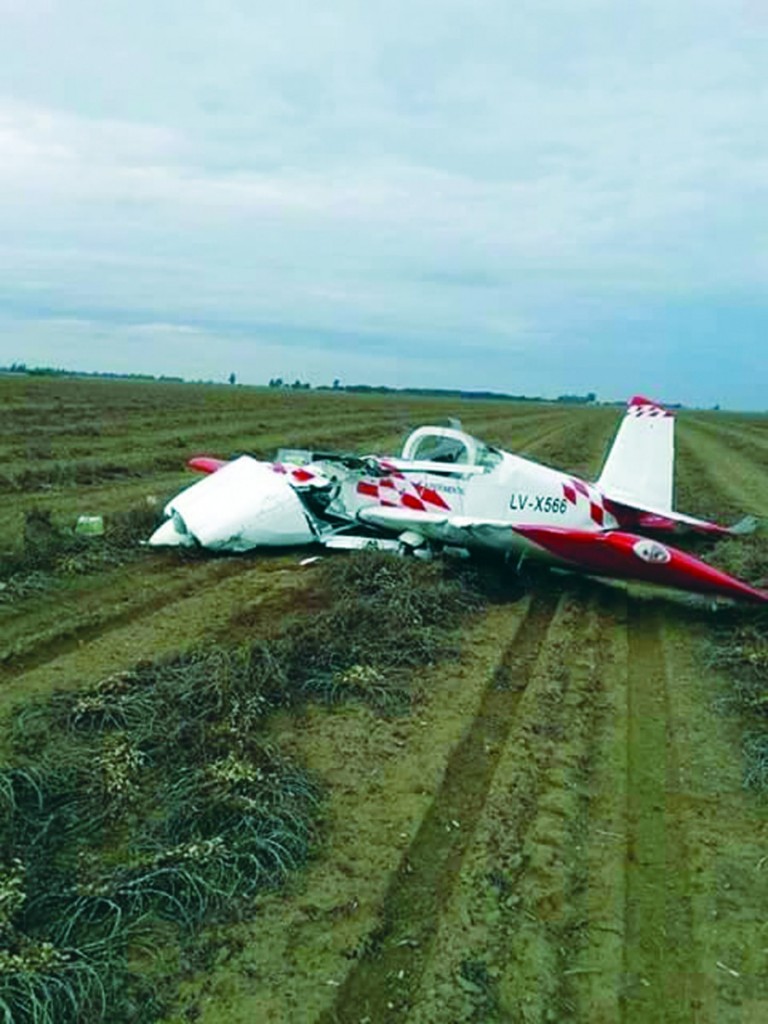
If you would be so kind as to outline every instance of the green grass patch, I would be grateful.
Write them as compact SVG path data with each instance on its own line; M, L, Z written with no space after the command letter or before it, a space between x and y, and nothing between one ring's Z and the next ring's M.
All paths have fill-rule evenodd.
M768 589L768 530L763 523L754 533L725 539L719 542L707 557L708 561L719 569L734 575L760 588Z
M718 709L738 720L743 730L742 748L744 769L744 783L747 788L764 791L768 788L768 619L762 611L748 613L747 621L736 621L717 630L710 643L709 662L727 677L727 682L717 700Z
M768 790L768 618L762 608L748 610L741 608L725 614L725 621L714 633L708 645L708 660L727 680L716 700L717 708L740 722L742 736L743 781L746 788L758 791ZM711 564L760 588L768 589L768 532L763 523L753 534L721 540L705 557Z
M24 514L23 547L19 550L0 553L0 603L9 603L49 590L59 580L95 573L123 564L137 555L139 542L146 539L160 522L158 508L146 504L104 517L104 535L86 538L75 533L74 528L56 522L49 511L33 507Z

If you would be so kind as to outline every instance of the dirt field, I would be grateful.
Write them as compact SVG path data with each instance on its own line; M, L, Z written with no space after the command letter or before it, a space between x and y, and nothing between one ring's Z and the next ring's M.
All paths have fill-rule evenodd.
M279 888L263 891L242 920L212 924L195 939L196 955L173 961L178 987L163 1009L165 1024L263 1021L332 1024L464 1022L526 1024L761 1024L768 1019L768 810L763 795L743 787L742 721L719 710L728 675L708 665L712 632L755 621L754 611L715 612L702 600L573 577L544 577L523 591L501 593L464 620L455 654L402 674L413 701L409 713L387 716L360 702L277 711L269 722L270 743L312 773L324 790L323 819L314 856ZM391 451L414 425L459 415L465 428L489 442L595 477L622 411L614 409L260 391L247 388L0 378L0 524L5 560L0 597L0 700L6 719L18 702L95 683L111 674L208 639L232 644L270 633L288 618L317 608L316 578L295 553L196 560L117 543L104 558L52 552L33 567L25 564L25 515L32 509L50 513L53 525L71 525L78 514L136 510L137 522L190 478L182 464L192 454L270 453L280 444ZM768 417L682 413L678 425L677 504L686 512L735 520L747 511L761 517L768 502Z

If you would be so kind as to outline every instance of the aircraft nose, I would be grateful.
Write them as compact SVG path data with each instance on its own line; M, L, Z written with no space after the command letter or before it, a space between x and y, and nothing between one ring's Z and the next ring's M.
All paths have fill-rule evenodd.
M151 546L180 546L187 547L194 545L194 540L187 530L179 516L174 513L152 534L147 543Z

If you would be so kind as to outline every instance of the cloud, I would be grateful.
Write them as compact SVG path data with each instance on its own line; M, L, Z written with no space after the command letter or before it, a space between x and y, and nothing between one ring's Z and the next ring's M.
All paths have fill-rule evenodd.
M0 59L0 300L14 319L14 336L44 354L52 318L86 321L122 347L139 363L175 334L144 325L190 325L184 352L191 365L204 361L212 336L242 347L241 380L250 335L308 365L330 365L337 350L380 373L385 350L397 364L397 378L423 384L439 352L444 383L463 379L473 357L507 390L573 390L585 366L614 366L601 377L618 394L631 389L631 359L614 360L617 338L647 350L644 323L692 360L707 308L738 309L765 291L768 151L763 134L765 29L752 8L705 0L693 7L649 0L629 8L598 0L576 5L547 0L534 8L487 0L471 6L451 0L364 6L344 0L314 7L292 0L276 7L239 3L150 5L144 0L125 8L32 1L22 6L5 0ZM752 353L763 307L753 302L728 345ZM666 394L688 385L681 360L664 360L671 376ZM696 373L721 379L720 355L712 350ZM255 341L251 380L266 373ZM72 334L72 360L81 353Z

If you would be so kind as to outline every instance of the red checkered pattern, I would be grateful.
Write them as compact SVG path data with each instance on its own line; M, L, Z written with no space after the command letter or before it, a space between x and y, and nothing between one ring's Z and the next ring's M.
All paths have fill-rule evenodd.
M358 494L375 499L383 507L404 507L414 511L450 510L450 506L436 490L411 481L391 464L382 459L377 463L388 473L387 477L362 479L357 483L356 490ZM280 463L273 463L272 468L275 473L289 477L292 482L299 485L306 485L323 478L304 467Z
M663 418L672 417L673 414L668 410L656 405L650 404L643 405L637 404L628 407L627 414L636 418Z
M282 463L275 462L271 464L273 472L282 475L290 476L293 481L298 484L305 484L317 479L317 475L303 467L299 466L286 465Z
M636 418L645 417L657 418L672 417L673 414L655 402L642 395L635 395L629 401L627 410L627 414Z
M391 478L401 480L405 480L406 478L404 474L399 471L393 463L385 459L378 459L377 462L381 469L389 473Z
M590 518L599 526L604 526L606 510L602 494L594 488L577 478L570 478L569 482L563 482L562 487L563 495L570 504L577 506L581 498L588 502Z
M356 488L358 494L376 499L380 505L388 507L404 507L414 511L450 510L450 506L438 492L431 488L410 481L402 474L394 472L391 476L379 479L369 479L359 481Z

